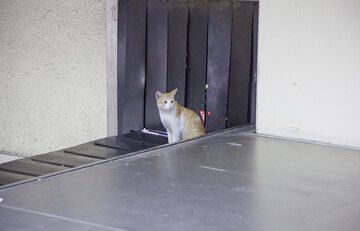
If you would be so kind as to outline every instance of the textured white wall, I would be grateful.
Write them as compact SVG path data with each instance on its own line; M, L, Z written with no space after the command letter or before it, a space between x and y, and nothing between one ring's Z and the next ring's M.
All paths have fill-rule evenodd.
M261 0L260 5L259 42L259 62L257 116L257 132L267 134L292 138L318 141L347 146L360 147L360 0Z
M2 0L0 4L0 152L27 156L55 150L78 144L106 136L106 57L105 0L64 0L60 1L38 0Z

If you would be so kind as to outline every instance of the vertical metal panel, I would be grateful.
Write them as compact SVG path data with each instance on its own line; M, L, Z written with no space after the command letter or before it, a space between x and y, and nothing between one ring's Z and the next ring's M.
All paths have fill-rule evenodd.
M133 129L142 129L144 126L144 102L145 80L145 53L146 19L146 1L140 0L133 0L128 2L127 13L126 11L127 16L125 64L125 79L122 84L119 85L123 87L118 91L123 91L121 94L122 99L121 100L122 103L121 107L122 113L121 120L121 133L128 132Z
M167 83L167 0L149 0L147 6L147 42L146 65L146 86L145 109L145 127L150 129L159 130L165 130L161 123L155 97L155 92L158 90L164 92L166 91Z
M207 76L207 81L209 86L207 90L206 102L207 118L206 127L208 132L224 129L226 125L227 103L229 74L230 56L231 33L232 15L232 7L230 1L210 1L209 10L208 37L208 53Z
M185 105L186 69L187 43L187 35L188 13L188 4L187 0L168 0L168 43L167 84L167 90L168 92L176 88L178 89L176 96L177 101L182 105Z
M206 83L207 63L207 48L208 16L209 0L194 0L189 2L189 12L188 35L188 60L187 58L188 65L187 74L186 97L186 106L191 109L200 115L200 111L205 112L205 100L206 92L205 87Z
M119 0L118 3L118 32L117 30L118 35L117 56L117 95L118 101L117 105L118 129L118 134L124 133L123 128L123 116L125 112L124 110L125 88L125 74L126 42L126 38L127 18L128 4L129 0Z
M258 25L259 3L257 2L255 3L254 4L253 25L252 38L252 66L251 87L251 94L250 99L251 97L250 104L250 123L255 125L256 121L256 102L257 82L257 67L258 47Z
M252 49L252 29L254 2L244 2L237 1L233 3L233 12L232 35L231 50L229 87L228 116L227 127L231 127L249 123L249 101L251 77Z

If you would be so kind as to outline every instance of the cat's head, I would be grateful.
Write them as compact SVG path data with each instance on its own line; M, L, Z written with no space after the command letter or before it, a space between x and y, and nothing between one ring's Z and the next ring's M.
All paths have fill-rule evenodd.
M159 109L165 110L169 110L170 111L174 109L176 104L175 95L177 91L177 89L175 89L168 93L161 93L160 91L156 91L155 96L157 101L157 105Z

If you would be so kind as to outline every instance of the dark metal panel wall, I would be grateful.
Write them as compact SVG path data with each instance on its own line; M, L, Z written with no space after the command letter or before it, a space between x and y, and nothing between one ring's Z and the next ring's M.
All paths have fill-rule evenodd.
M206 97L207 101L206 102L207 117L206 128L208 132L224 129L226 126L228 86L230 61L231 28L232 22L232 6L230 1L210 1L209 10L208 39L208 52L207 75L208 86Z
M176 96L177 101L182 105L186 104L185 103L186 66L187 46L188 10L188 0L168 0L168 49L167 90L168 92L176 88L178 89Z
M126 95L125 86L125 76L126 46L126 38L127 18L128 4L129 0L118 0L118 30L117 53L117 86L118 108L118 133L121 134L125 131L123 129L124 117L123 117L126 112L124 105L124 100Z
M121 103L122 110L121 133L128 132L133 129L142 129L144 126L144 100L145 78L145 63L146 19L146 1L140 0L133 0L128 2L127 13L126 43L125 72L123 89L118 90L123 91Z
M166 91L167 83L167 42L168 38L167 11L167 0L148 0L147 21L147 44L146 67L146 87L145 110L145 127L150 129L159 130L164 130L160 120L155 98L155 92L158 90L164 92Z
M257 50L257 30L258 2L249 1L209 0L137 0L133 1L119 0L118 69L119 103L119 134L132 130L144 128L165 131L160 120L154 93L158 90L164 92L178 88L177 99L179 103L188 107L200 115L206 115L206 129L210 132L255 121L256 68Z
M202 112L205 113L206 87L207 59L207 41L208 19L208 14L209 0L195 0L189 2L189 13L188 36L188 56L187 63L188 61L187 77L186 100L186 106L194 111L199 114Z
M231 127L249 123L248 113L249 104L251 68L252 56L251 57L252 49L251 51L252 37L252 30L253 12L254 6L253 2L233 2L233 18L232 31L231 54L231 64L229 80L228 113L227 127Z

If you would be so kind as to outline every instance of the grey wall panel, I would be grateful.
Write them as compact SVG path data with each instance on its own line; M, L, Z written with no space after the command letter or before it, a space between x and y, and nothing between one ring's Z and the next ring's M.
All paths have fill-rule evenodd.
M127 13L126 43L125 72L125 76L124 85L120 84L123 88L118 90L123 92L120 99L122 104L120 107L123 114L121 118L121 133L128 132L132 129L142 129L144 126L144 102L145 80L145 58L146 24L146 1L140 0L133 0L128 2Z
M208 52L207 75L207 82L209 86L207 90L206 99L206 109L208 114L206 124L206 128L208 132L224 129L226 125L227 104L230 58L231 31L232 19L232 6L230 1L210 1L209 10L208 35Z
M254 2L234 2L233 5L232 39L231 46L231 53L230 70L228 99L228 117L227 126L230 127L249 123L249 104L250 88L252 72L251 68L252 58L252 34L253 16Z
M118 101L117 106L118 116L117 114L118 124L118 134L124 133L123 128L123 120L125 111L124 111L125 87L125 70L126 64L125 66L126 54L126 38L127 18L128 4L129 0L118 0L118 28L117 61L117 95Z
M167 82L167 31L167 0L149 0L147 6L147 42L146 65L146 87L145 110L145 127L150 129L159 130L165 130L161 123L155 99L155 92L158 90L162 92L166 92Z
M186 77L187 43L188 10L188 1L184 0L168 0L168 41L167 82L167 90L168 92L176 88L178 89L176 96L177 101L182 105L185 105L185 97Z
M186 100L186 106L194 111L200 115L200 111L205 112L205 101L206 91L205 87L206 83L207 63L207 47L208 13L209 1L205 0L195 0L189 2L189 12L188 35L188 62L187 77Z

